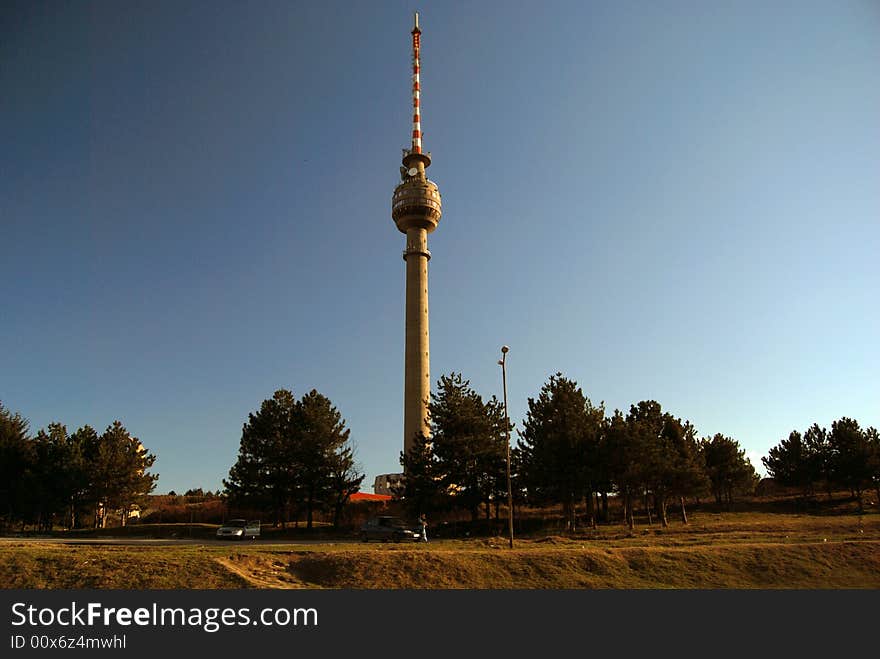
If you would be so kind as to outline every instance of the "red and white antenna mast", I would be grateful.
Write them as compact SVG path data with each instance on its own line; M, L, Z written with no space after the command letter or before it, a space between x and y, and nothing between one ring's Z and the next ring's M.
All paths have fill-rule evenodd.
M418 154L422 153L420 119L420 85L419 80L420 58L420 36L421 32L418 25L418 13L414 13L414 27L412 31L413 65L413 84L412 88L413 102L413 116L412 147L411 152Z

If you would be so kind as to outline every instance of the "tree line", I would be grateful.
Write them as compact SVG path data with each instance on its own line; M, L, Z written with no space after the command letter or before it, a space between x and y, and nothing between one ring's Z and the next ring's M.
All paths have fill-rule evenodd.
M357 492L364 477L355 461L353 449L349 439L350 431L340 413L327 398L314 389L297 400L291 391L281 388L269 399L263 401L258 411L249 414L247 422L243 424L238 458L223 483L231 505L264 510L272 514L274 524L286 525L291 519L298 520L301 514L305 516L307 527L312 529L314 514L319 511L332 513L334 528L339 525L341 513L351 494Z
M862 429L856 420L845 416L832 423L830 431L814 422L804 433L794 430L768 453L762 461L769 475L781 484L799 488L805 497L813 497L817 486L824 486L830 500L834 487L842 487L849 490L858 503L859 510L863 509L863 494L866 489L873 487L880 502L880 433L873 427Z
M88 424L70 434L63 424L53 423L31 436L27 419L9 411L0 402L0 530L18 523L48 530L56 524L69 528L104 525L112 512L119 512L123 524L132 504L141 503L154 488L158 476L147 472L156 459L116 420L100 435ZM297 400L289 390L281 389L262 404L243 426L238 458L223 483L225 496L231 505L266 511L281 525L303 513L311 529L315 512L332 512L335 527L351 494L357 492L364 477L356 464L345 421L329 400L314 389ZM221 495L194 489L186 494L208 498Z
M712 495L718 503L732 503L737 494L753 490L759 478L737 441L721 434L700 438L693 424L664 411L656 401L648 400L632 405L627 413L617 410L607 416L603 404L594 405L575 382L559 373L550 377L536 397L528 399L527 415L515 446L511 448L511 478L515 504L561 505L568 529L575 527L579 508L590 526L609 521L608 496L616 495L622 505L622 521L632 528L636 508L642 505L651 520L655 516L664 527L668 524L668 507L678 505L683 522L687 522L686 500ZM415 512L459 509L468 510L475 521L482 510L488 520L494 507L496 518L507 491L506 460L508 433L512 430L496 397L485 401L458 372L438 379L435 397L428 403L429 436L420 435L412 449L399 457L406 476L399 494Z
M17 524L35 526L41 530L51 530L55 524L68 528L105 525L109 514L119 512L123 524L132 505L140 502L154 487L158 476L147 472L156 459L117 419L100 435L88 424L70 433L62 423L52 423L32 436L29 430L29 422L18 413L13 413L0 404L0 528L5 529Z

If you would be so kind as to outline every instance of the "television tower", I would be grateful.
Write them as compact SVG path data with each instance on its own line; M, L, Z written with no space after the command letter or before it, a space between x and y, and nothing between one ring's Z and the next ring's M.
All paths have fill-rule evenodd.
M427 415L430 392L429 318L428 311L428 262L431 257L427 242L427 234L435 230L441 217L441 198L437 185L426 177L425 171L431 164L430 152L422 152L420 112L420 31L418 23L418 13L415 13L412 33L413 65L412 85L413 119L411 148L403 150L402 166L400 170L402 182L395 188L392 199L392 217L399 231L407 235L403 257L406 265L405 348L404 409L404 452L409 453L419 432L428 435Z

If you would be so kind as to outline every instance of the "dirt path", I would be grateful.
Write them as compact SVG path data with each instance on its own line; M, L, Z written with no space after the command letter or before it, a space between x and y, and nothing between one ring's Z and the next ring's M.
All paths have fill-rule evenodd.
M232 573L248 582L252 587L262 589L297 589L315 587L305 584L292 575L285 564L276 561L269 566L260 561L241 556L237 562L226 558L219 558L213 559L219 564Z

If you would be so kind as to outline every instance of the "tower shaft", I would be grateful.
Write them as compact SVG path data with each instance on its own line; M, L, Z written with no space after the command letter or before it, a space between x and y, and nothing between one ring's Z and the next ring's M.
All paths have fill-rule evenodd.
M412 228L407 231L407 248L404 254L406 262L405 355L404 438L404 450L409 451L418 433L429 434L426 418L430 392L430 361L428 295L428 262L430 255L427 249L427 231L421 228Z

